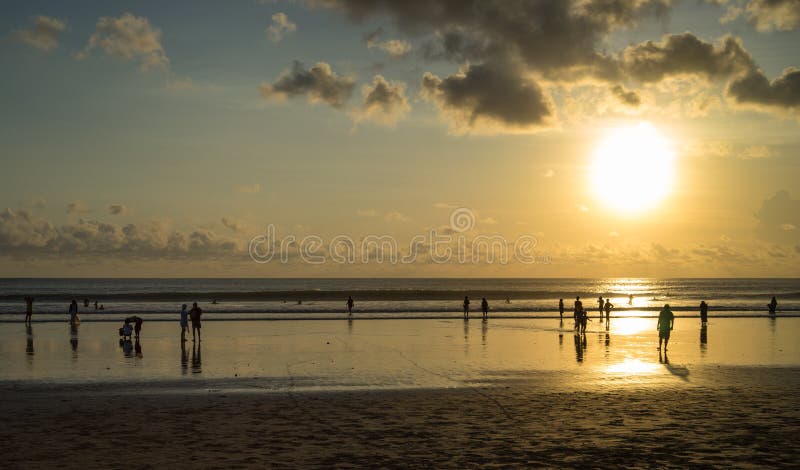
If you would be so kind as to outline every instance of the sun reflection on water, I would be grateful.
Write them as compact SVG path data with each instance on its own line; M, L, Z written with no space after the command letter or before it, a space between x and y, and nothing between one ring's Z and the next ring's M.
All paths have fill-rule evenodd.
M610 373L627 374L650 374L656 372L659 367L659 364L644 362L638 359L625 358L625 360L619 363L609 365L606 369L606 372Z
M611 318L611 329L613 334L624 335L634 335L655 327L652 319L644 318L618 318Z

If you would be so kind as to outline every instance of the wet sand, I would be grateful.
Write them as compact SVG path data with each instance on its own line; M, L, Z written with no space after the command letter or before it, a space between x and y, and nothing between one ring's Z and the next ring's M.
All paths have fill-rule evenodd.
M733 319L715 320L703 336L696 322L677 322L668 359L656 352L654 324L648 319L613 320L609 329L593 323L585 339L551 321L491 320L454 321L276 322L219 322L206 330L200 357L180 350L173 325L144 325L141 354L122 350L107 324L82 324L76 334L64 325L32 325L33 354L28 353L24 325L0 325L0 439L4 448L3 468L84 467L172 468L323 467L466 467L489 466L535 467L694 466L793 466L800 458L796 437L800 431L800 355L795 339L800 320Z

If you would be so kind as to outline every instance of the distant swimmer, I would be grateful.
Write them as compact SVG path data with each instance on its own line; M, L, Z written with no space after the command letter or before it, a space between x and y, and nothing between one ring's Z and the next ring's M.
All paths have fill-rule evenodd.
M670 334L674 326L674 315L670 308L669 304L665 304L659 315L657 326L657 330L659 331L659 345L658 349L661 350L662 340L664 344L664 350L666 353Z
M486 299L486 298L482 298L481 307L484 320L488 318L489 305Z
M701 325L706 325L707 323L708 305L703 299L700 304L700 311Z
M465 319L468 319L469 315L470 305L470 301L468 297L469 296L465 296L463 303L463 314Z
M213 304L217 304L217 302L218 304L217 299L213 299L211 303Z
M510 298L508 296L505 301L508 304L512 303L511 302Z
M598 310L601 322L602 322L603 317L604 301L603 297L599 295L598 300Z
M90 306L90 302L88 298L85 298L83 304L84 302L84 307L87 308Z
M352 311L354 306L354 301L352 297L353 296L348 296L348 298L346 302L346 306L348 314L348 315L352 315Z
M606 298L604 308L606 320L607 322L610 318L610 312L614 306L611 303L609 298Z
M103 304L101 304L99 308L99 310L103 310L105 309Z
M768 306L769 314L774 315L776 312L776 308L777 310L778 303L775 296L772 296L770 303L766 305Z
M559 301L559 311L560 317L563 321L564 305L563 298L560 298Z
M26 303L26 312L25 323L31 323L33 308L33 306L34 298L30 296L26 296L24 299Z

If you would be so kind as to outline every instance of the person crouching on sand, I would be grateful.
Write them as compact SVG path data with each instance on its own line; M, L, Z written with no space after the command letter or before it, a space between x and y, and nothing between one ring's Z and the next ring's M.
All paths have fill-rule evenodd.
M193 343L195 340L201 341L200 328L201 330L201 320L202 310L198 307L195 301L192 308L189 313L189 316L191 320L192 325Z
M659 315L657 326L657 330L659 331L659 345L658 349L661 350L662 340L664 344L664 350L666 353L670 334L674 326L674 314L671 312L669 304L665 304Z
M186 304L182 304L180 315L181 337L181 342L186 342L186 334L188 330L188 313Z

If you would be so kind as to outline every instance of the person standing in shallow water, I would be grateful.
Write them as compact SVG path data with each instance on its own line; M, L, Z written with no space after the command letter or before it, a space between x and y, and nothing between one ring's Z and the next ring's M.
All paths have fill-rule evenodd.
M777 307L778 303L775 296L772 296L770 303L766 305L768 306L769 314L775 315Z
M604 300L602 296L598 296L598 310L601 323L603 320L603 318Z
M78 313L78 305L77 301L73 299L71 303L69 308L70 324L77 324L79 320Z
M563 320L564 306L563 298L562 298L560 299L559 300L559 309L560 319Z
M24 299L26 303L26 312L25 323L31 324L32 316L34 298L30 296L26 296Z
M195 301L192 308L189 313L189 315L192 324L193 342L196 340L201 341L201 320L202 310L198 307Z
M182 304L180 315L181 337L181 342L186 342L186 334L188 330L188 313L186 304Z
M609 298L606 298L604 307L606 320L608 322L610 318L610 312L613 307L611 303Z
M465 319L468 319L469 315L470 300L469 300L468 296L465 296L463 304L463 314Z
M707 303L703 300L700 304L700 311L701 325L705 326L707 323L707 319L708 307Z
M483 319L487 319L488 317L489 306L488 302L486 298L482 298L481 306L483 317Z
M659 331L659 345L658 349L661 350L662 340L664 344L664 350L666 353L671 331L674 326L674 314L671 312L669 304L665 304L659 315L657 326L657 330Z
M347 303L346 301L346 306L348 313L348 315L352 315L352 310L354 306L354 301L352 297L353 296L348 296Z
M576 328L578 328L580 324L580 315L582 314L583 308L582 303L579 296L577 296L575 301L574 304L574 317Z

